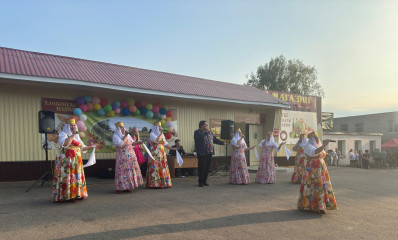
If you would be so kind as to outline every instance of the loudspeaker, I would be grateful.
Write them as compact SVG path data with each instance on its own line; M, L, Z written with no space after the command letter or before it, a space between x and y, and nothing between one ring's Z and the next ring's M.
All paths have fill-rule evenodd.
M222 120L221 123L221 139L230 140L231 140L234 134L234 121L230 120Z
M39 133L54 133L55 129L55 113L51 111L39 111L38 115L39 125Z

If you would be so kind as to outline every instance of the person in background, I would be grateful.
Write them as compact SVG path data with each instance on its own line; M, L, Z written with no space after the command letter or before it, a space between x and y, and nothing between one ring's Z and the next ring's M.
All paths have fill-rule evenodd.
M386 167L387 153L387 152L383 150L380 154L381 163L381 167L384 168Z
M231 145L233 146L233 150L231 158L230 172L229 183L232 184L250 184L250 178L245 155L245 151L249 151L255 147L255 145L248 148L245 141L240 129L238 129L235 134L231 141Z
M298 209L301 210L314 211L326 214L326 210L337 210L337 203L335 198L333 189L327 168L327 167L323 159L326 155L324 150L330 140L325 140L323 145L315 132L312 132L308 135L309 141L304 148L304 152L307 156L306 160L304 164L305 169L303 174L303 178L301 184L298 203Z
M180 154L181 155L185 155L185 149L184 151L183 146L180 145L180 140L178 139L175 140L175 145L171 147L177 149ZM176 156L176 151L174 150L170 150L169 153L172 156Z
M368 169L370 161L371 161L371 156L369 152L369 150L365 150L365 154L363 156L363 161L362 159L363 163L362 161L363 167L364 169Z
M75 119L67 119L65 124L62 130L59 134L58 139L59 148L54 166L52 197L53 202L59 202L81 200L88 196L85 177L83 167L81 152L85 153L88 149L92 149L96 145L89 146L85 146L83 142L79 137L78 130Z
M335 148L336 158L337 156L336 165L337 167L339 165L339 161L341 157L341 152L337 149L339 148Z
M357 167L362 168L363 166L363 151L361 150L359 150L358 157L358 163L359 161L358 165L360 165Z
M261 158L259 163L255 181L262 184L264 183L269 184L275 184L276 182L275 167L273 151L274 149L278 151L279 152L282 145L286 143L284 142L283 142L278 146L276 142L275 142L271 131L269 134L268 132L266 139L262 140L258 146L262 147L262 151Z
M115 125L116 129L113 135L113 142L116 147L116 156L115 177L115 181L114 185L116 193L120 194L124 192L129 192L136 187L143 185L143 181L136 154L134 148L139 145L143 143L142 141L134 141L133 139L125 128L123 122L117 122Z
M379 149L375 149L374 153L373 151L373 156L372 156L375 163L373 164L376 166L381 166L381 154Z
M351 167L355 166L355 154L353 153L353 149L350 149L349 154L348 152L348 156L350 163L350 165Z
M214 144L225 145L225 143L214 136L210 130L206 121L203 120L199 122L199 129L195 130L194 135L195 148L197 152L198 162L198 179L199 187L209 186L207 180L211 162L214 154Z

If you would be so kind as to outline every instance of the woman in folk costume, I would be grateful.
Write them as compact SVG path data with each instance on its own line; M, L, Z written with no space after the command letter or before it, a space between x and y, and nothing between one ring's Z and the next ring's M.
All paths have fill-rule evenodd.
M248 148L245 142L244 137L242 134L240 129L238 129L238 130L231 141L231 145L233 146L233 151L231 159L230 173L230 177L229 180L230 184L249 184L250 182L250 178L248 170L246 161L245 152L246 151L253 149L255 146Z
M256 180L255 181L262 184L264 183L268 184L272 184L276 183L275 166L273 152L274 148L275 149L279 152L281 146L286 143L283 142L278 146L276 142L275 142L271 132L267 134L267 136L266 140L262 140L259 145L262 149L262 153L261 157L256 176Z
M137 144L137 145L134 146L134 150L137 157L137 161L139 165L140 165L146 162L146 161L141 151L142 146L141 146ZM133 135L132 137L135 142L140 141L141 141L140 138L139 131L135 126L133 129Z
M88 197L87 191L82 159L81 152L84 152L95 147L95 145L89 146L85 146L78 134L78 129L74 119L67 119L65 124L62 130L59 134L58 142L59 144L59 150L55 161L53 183L52 196L53 202L72 201L78 199L82 199Z
M316 133L312 132L308 135L309 141L304 147L304 152L307 156L304 162L304 168L301 184L298 205L298 209L302 210L315 211L325 214L327 209L330 210L337 210L337 204L328 172L327 167L323 159L326 155L324 149L329 142L329 140L324 141L324 145L322 145Z
M149 188L165 188L172 187L171 179L169 170L168 165L166 154L164 149L165 147L169 149L176 150L176 149L169 146L163 134L163 130L161 127L160 122L156 122L152 129L149 139L150 139L151 145L150 151L154 159L148 157L147 167L146 182L147 180L146 187Z
M304 146L307 144L308 140L305 136L305 134L303 133L301 133L298 141L296 144L293 148L293 151L296 151L294 171L292 175L291 182L297 183L301 183L302 176L304 169L304 163L306 155L304 153Z
M115 124L116 128L113 137L113 142L116 146L116 156L115 179L115 184L114 182L115 189L117 194L123 193L123 191L129 192L136 187L143 184L143 180L137 159L134 149L134 146L142 144L142 141L135 142L129 134L125 129L123 122L119 122Z

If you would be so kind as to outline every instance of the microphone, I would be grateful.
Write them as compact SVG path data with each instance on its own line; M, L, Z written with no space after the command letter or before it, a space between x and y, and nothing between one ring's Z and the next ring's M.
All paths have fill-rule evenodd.
M77 130L75 133L77 136L79 134Z

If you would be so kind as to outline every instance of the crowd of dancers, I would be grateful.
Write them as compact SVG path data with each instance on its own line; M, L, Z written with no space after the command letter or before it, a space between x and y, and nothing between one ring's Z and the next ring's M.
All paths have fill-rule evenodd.
M123 122L118 122L113 137L113 142L116 147L115 176L114 188L117 193L129 192L144 183L140 168L140 164L145 161L140 149L144 146L147 150L148 159L146 173L146 188L170 188L172 185L165 148L174 151L178 150L169 146L163 134L163 130L159 122L155 123L150 133L148 149L139 138L139 134L134 133L132 137L124 127ZM323 213L328 209L337 209L337 205L326 165L323 159L326 155L324 148L328 144L328 140L322 145L316 133L311 131L306 137L303 133L293 149L296 153L294 172L291 181L301 184L298 203L298 209L303 210L315 211ZM59 135L58 143L60 147L55 162L52 195L53 202L60 202L82 200L88 196L82 161L81 153L96 146L85 146L78 134L75 119L68 119ZM209 186L207 179L211 161L214 154L214 144L223 145L227 144L216 138L210 130L206 121L200 121L198 130L194 131L195 148L198 155L198 179L199 187ZM253 150L257 146L247 147L242 133L239 128L230 142L233 147L231 159L229 182L233 184L250 184L250 178L244 151ZM277 145L271 133L266 138L260 142L259 146L262 150L255 181L261 184L272 184L276 183L274 156L274 150L279 151L284 143Z

